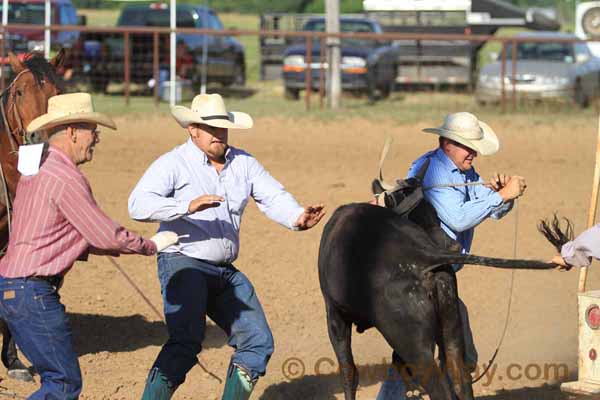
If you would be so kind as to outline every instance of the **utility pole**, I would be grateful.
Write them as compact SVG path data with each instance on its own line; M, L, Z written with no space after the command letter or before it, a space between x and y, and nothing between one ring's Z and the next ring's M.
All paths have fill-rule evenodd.
M337 37L328 37L327 40L329 66L327 76L327 97L329 106L333 109L339 108L340 104L341 85L340 46L340 39ZM339 0L326 0L326 29L327 33L339 33L340 29L339 10Z

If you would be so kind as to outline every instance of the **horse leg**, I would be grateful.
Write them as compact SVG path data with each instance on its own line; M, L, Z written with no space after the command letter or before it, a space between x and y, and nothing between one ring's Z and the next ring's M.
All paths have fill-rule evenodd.
M329 337L335 352L338 362L343 383L344 392L345 396L345 400L355 400L356 396L356 392L358 385L358 372L354 363L351 347L351 323L345 319L340 311L325 298L326 305L328 329Z
M438 309L438 315L441 331L439 342L440 354L444 371L450 378L454 391L460 400L470 400L474 399L470 373L472 366L465 364L465 347L464 332L459 307L459 302L455 275L449 266L446 269L436 272L435 276L436 294Z
M0 354L1 361L8 371L8 376L14 379L27 382L33 381L33 377L25 365L19 360L15 342L6 322L2 319L0 319L0 332L3 337L2 346L2 350Z

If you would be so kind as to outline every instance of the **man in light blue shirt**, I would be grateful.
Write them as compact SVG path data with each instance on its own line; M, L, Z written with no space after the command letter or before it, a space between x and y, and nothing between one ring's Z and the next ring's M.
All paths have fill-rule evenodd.
M473 167L473 161L478 154L491 155L499 150L499 141L491 128L470 113L461 112L447 115L442 126L435 128L428 128L423 131L439 135L439 147L423 155L414 162L409 170L408 177L414 176L427 159L431 160L423 182L425 199L433 205L441 222L441 226L448 236L460 243L463 253L470 252L475 227L488 218L500 219L511 210L515 199L522 195L526 187L524 178L517 176L508 176L501 174L496 174L485 184ZM465 366L474 368L477 363L477 352L474 344L466 307L463 302L459 300L459 308L465 340ZM394 379L385 380L380 390L377 400L404 399L406 390L400 376L392 372ZM464 185L480 181L481 185ZM455 271L459 270L462 266L455 265Z
M158 271L169 337L158 356L149 374L142 398L146 400L169 400L176 388L184 382L187 372L195 365L204 337L207 315L228 334L228 342L235 350L231 360L223 395L224 400L247 400L257 380L264 373L273 349L273 338L261 305L248 278L232 265L238 255L241 217L250 197L255 200L260 210L271 219L292 230L310 229L320 221L324 214L324 206L320 204L304 208L248 153L228 145L228 129L249 129L253 124L251 117L244 113L227 111L220 95L196 95L190 108L176 106L171 109L174 118L190 134L188 141L162 156L151 165L129 197L129 213L133 219L145 221L160 221L159 231L173 231L180 235L180 244L168 248L158 254Z

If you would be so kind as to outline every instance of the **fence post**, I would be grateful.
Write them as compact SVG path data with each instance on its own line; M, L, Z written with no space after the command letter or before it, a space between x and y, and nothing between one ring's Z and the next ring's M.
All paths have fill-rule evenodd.
M320 37L320 59L319 82L319 103L320 109L324 109L325 78L325 66L327 62L325 49L326 47L326 41L325 37Z
M129 44L130 36L129 32L125 32L124 35L124 86L125 84L124 91L126 105L129 105L130 85L130 46Z
M6 28L4 25L1 30L2 34L1 42L0 47L0 59L4 61L3 62L0 66L0 90L4 91L5 87L6 87L5 82L5 77L6 59L5 61L6 53L5 41L6 35Z
M155 83L154 88L154 93L153 93L155 105L157 108L159 105L159 87L160 83L159 78L159 49L158 42L159 36L158 32L154 32L153 35L153 78Z
M501 59L502 57L501 74L501 105L502 113L506 113L506 90L505 86L506 70L506 41L502 39L502 54Z
M513 39L512 46L512 56L511 54L512 62L512 74L511 72L512 80L512 105L513 113L517 108L516 85L516 75L517 71L516 67L517 63L517 41Z
M307 36L306 39L307 40L305 61L306 65L305 74L305 85L306 83L305 92L305 98L306 110L310 110L310 101L312 81L312 71L311 67L312 61L312 36Z

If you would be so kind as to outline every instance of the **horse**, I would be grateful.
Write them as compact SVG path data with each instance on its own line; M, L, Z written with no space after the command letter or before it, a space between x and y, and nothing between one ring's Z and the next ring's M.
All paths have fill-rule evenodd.
M48 62L41 54L35 53L27 54L22 61L10 51L8 55L8 60L13 71L14 77L8 86L0 94L0 240L1 258L8 244L10 229L11 204L15 195L18 182L20 175L17 169L19 146L26 143L43 141L47 139L47 134L41 132L28 136L25 129L31 121L46 112L48 99L62 91L62 87L57 71L62 65L65 60L65 52L62 48L53 59ZM32 381L33 377L29 371L19 359L14 341L5 321L0 320L0 332L3 336L2 349L0 356L3 365L7 368L9 377L25 381Z

